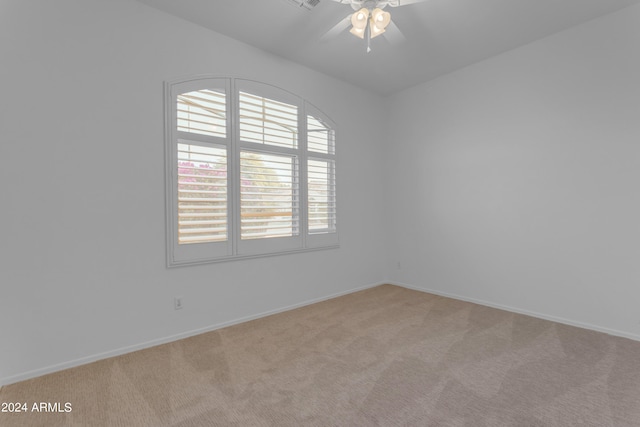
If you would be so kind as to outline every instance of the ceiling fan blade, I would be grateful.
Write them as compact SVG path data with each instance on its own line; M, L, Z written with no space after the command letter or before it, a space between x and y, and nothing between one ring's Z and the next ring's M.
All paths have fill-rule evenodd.
M419 3L427 1L428 0L389 0L388 5L391 7L396 7Z
M387 27L384 35L387 40L392 44L399 44L405 42L406 40L405 36L392 20Z
M350 24L351 14L347 16L337 24L325 33L320 39L320 40L324 42L329 40L335 37L341 33L348 28Z

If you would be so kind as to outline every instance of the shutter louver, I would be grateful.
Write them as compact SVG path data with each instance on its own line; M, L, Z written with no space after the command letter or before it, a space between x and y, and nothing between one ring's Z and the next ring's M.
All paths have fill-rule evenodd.
M329 154L334 154L333 131L329 128L325 126L317 119L311 116L307 116L307 126L308 150L315 152Z
M293 236L298 234L298 186L295 178L297 174L296 167L296 158L292 156L243 151L240 154L240 162L241 198L240 202L241 216L241 239L252 239Z
M182 94L177 96L177 127L178 131L218 137L222 138L226 137L226 95L223 93L206 89Z
M335 162L332 160L308 159L308 225L310 233L323 233L335 231L336 226L336 202L335 179Z
M240 139L243 141L289 148L297 148L298 138L298 110L296 106L243 92L239 92L239 107Z
M225 241L227 237L227 156L225 147L212 147L196 145L178 142L178 243L183 244Z

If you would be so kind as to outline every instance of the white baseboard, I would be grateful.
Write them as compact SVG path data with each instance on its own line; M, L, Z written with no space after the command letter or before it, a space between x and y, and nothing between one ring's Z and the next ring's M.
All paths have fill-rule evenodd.
M342 296L388 283L385 281L367 285L341 292L305 301L299 303L236 319L200 328L169 336L156 339L139 344L128 346L113 350L37 369L8 377L0 378L0 387L22 381L101 360L164 344L241 323L280 313Z
M101 360L164 344L241 323L306 306L385 284L390 284L396 286L486 306L542 319L577 327L596 331L633 340L640 341L640 335L617 330L532 311L495 303L488 301L416 286L400 282L384 281L367 285L341 292L309 300L272 310L204 327L126 347L121 348L37 369L0 379L0 387L22 381Z
M388 281L387 283L393 285L427 293L473 303L514 313L521 314L537 318L551 321L567 325L604 333L609 335L640 341L640 335L623 331L612 329L591 324L572 320L542 313L494 303L487 301L463 296L417 286L399 282Z

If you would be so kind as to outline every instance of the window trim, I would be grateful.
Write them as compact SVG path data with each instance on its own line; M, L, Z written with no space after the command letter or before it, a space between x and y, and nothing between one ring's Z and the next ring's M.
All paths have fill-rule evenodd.
M337 148L335 144L336 125L327 115L304 99L281 88L265 83L239 78L211 76L198 76L191 78L164 82L165 140L166 262L168 267L176 267L272 256L328 249L339 248L338 227L321 233L310 233L308 221L308 189L307 168L309 159L327 160L332 161L335 169ZM258 239L240 239L240 155L241 151L249 151L292 156L296 158L297 166L299 234L289 237L273 237ZM184 244L178 245L178 211L177 144L186 142L201 145L211 144L227 147L227 240L219 242ZM298 118L297 148L293 148L249 142L240 140L239 95L241 91L297 106ZM177 95L204 89L223 89L226 95L226 134L224 138L190 133L177 130ZM327 125L331 133L333 148L327 154L307 150L307 115ZM334 174L334 187L338 177ZM335 219L339 215L336 206ZM337 190L332 196L337 199Z

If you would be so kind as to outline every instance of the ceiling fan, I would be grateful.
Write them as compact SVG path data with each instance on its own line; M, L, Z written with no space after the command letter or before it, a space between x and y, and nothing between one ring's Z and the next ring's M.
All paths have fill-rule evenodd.
M391 20L391 14L383 9L387 7L397 7L422 2L427 0L332 0L335 2L350 5L355 12L347 16L327 33L323 39L341 32L351 24L350 33L362 39L367 39L367 52L371 51L370 43L371 39L386 32L387 29L391 29L396 33L401 35L400 31Z

